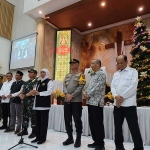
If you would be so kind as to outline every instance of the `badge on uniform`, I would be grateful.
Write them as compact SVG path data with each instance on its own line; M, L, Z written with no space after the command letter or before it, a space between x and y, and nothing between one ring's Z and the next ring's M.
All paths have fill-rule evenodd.
M79 82L79 84L83 84L84 85L86 83L85 76L83 73L80 77Z
M85 75L83 74L82 73L82 78L85 79Z
M45 83L42 83L42 86L45 86Z

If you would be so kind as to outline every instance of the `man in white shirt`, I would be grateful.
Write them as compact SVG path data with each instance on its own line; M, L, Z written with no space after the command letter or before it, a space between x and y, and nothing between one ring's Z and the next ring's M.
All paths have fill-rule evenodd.
M6 129L8 124L8 118L10 118L10 98L8 97L10 93L10 89L12 84L14 81L12 80L13 76L11 72L8 72L6 75L7 81L3 83L3 85L1 89L1 95L2 99L1 102L2 116L3 122L1 127L0 128L1 129Z
M123 139L122 126L124 119L125 118L126 118L132 137L134 144L134 150L144 150L143 146L143 142L141 136L138 123L137 110L136 105L137 107L136 98L136 94L138 82L138 73L136 69L128 67L127 65L128 61L127 60L127 56L123 55L121 55L116 58L117 65L119 70L115 73L111 84L111 91L115 98L114 107L114 115L115 135L115 140L116 150L125 150L123 144Z

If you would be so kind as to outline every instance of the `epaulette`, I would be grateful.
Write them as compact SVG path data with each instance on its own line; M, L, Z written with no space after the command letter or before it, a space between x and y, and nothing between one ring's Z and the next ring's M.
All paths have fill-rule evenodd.
M69 77L73 74L69 73L65 76L68 77Z

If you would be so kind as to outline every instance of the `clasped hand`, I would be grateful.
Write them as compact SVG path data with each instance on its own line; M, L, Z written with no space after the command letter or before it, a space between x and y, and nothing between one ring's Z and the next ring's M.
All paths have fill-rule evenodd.
M89 98L88 94L86 93L83 94L83 95L86 100L90 99Z
M67 102L70 102L72 100L73 96L70 94L66 94L66 98Z
M27 98L29 96L35 95L39 95L39 92L36 90L31 90L30 92L26 94Z
M26 94L27 95L21 94L19 96L22 101L25 97L25 96L28 97L34 95L39 95L39 92L36 90L31 90L31 91Z
M116 101L116 107L120 108L121 104L123 101L123 97L119 95L118 95L115 97Z

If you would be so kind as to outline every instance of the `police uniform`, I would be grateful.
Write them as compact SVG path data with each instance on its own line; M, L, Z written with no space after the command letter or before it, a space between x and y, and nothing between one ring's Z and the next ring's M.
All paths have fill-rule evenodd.
M73 132L72 125L72 116L73 116L75 124L77 134L77 138L76 141L78 140L80 143L82 131L82 123L81 119L82 111L82 91L85 84L85 78L84 74L78 72L76 73L71 73L67 74L64 80L63 87L63 92L66 94L71 94L73 98L72 98L70 102L67 102L66 98L65 97L64 110L64 114L66 130L68 135L68 139L64 142L63 141L63 145L68 145L73 143L73 139L72 132ZM75 59L74 59L69 63L79 63L79 61Z
M29 138L34 138L36 133L36 114L34 109L33 111L34 98L36 97L32 96L27 96L29 97L25 97L23 101L23 121L22 125L23 131L18 134L18 136L21 136L22 133L22 135L26 135L28 134L27 129L29 125L29 118L31 118L31 124L32 132L29 136ZM25 82L22 93L25 95L28 93L32 90L33 90L33 89L37 82L33 82L33 80L27 80L29 81ZM37 71L32 69L27 72L30 72L37 73Z

